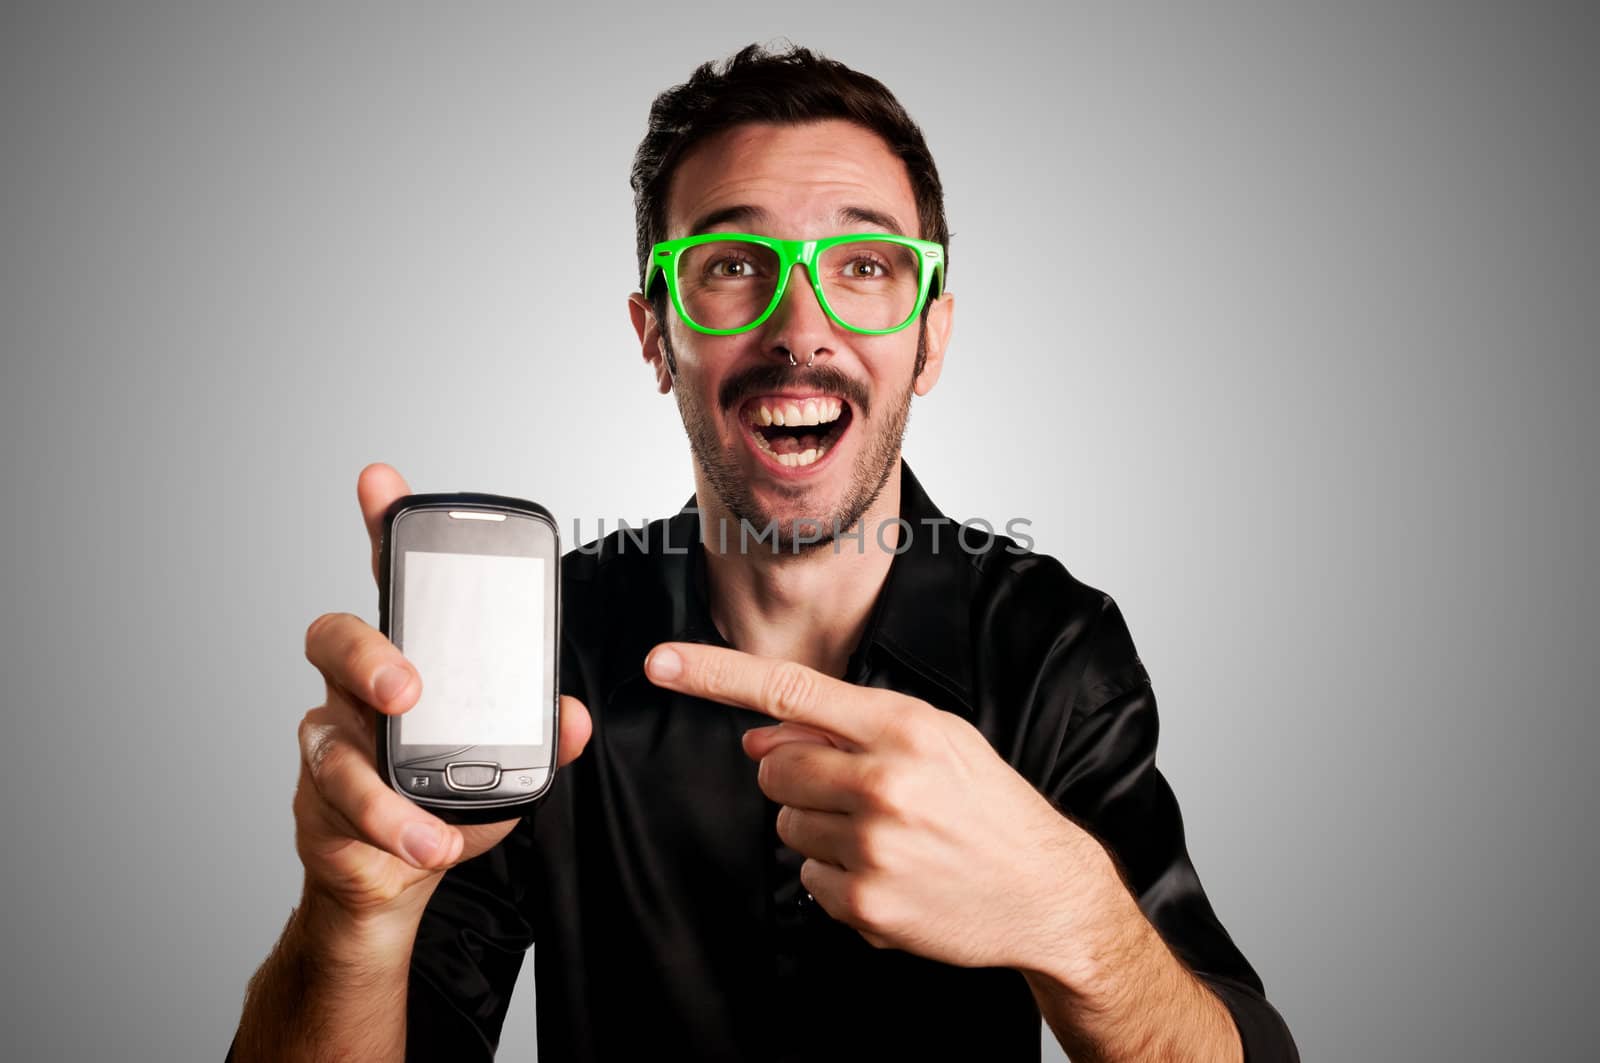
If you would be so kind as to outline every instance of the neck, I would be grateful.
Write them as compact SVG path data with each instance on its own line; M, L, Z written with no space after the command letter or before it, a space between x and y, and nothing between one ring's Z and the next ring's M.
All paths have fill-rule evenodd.
M888 573L901 530L892 521L900 515L900 460L898 456L882 490L851 533L861 532L863 541L842 538L795 554L788 544L774 554L770 540L750 541L741 549L738 519L729 513L696 470L703 547L706 555L710 613L720 633L733 647L753 654L792 660L834 677L844 677L850 656L864 633L869 614ZM721 526L730 529L724 539L716 533Z

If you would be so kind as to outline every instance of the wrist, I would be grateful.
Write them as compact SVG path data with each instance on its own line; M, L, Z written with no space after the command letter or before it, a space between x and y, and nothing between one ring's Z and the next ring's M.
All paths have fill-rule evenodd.
M1059 875L1049 895L1048 907L1037 924L1049 928L1043 933L1031 935L1021 962L1015 965L1032 983L1044 983L1093 1009L1109 1008L1129 970L1149 956L1152 946L1160 946L1155 932L1121 878L1109 853L1097 843L1088 854L1078 850L1072 857L1074 872L1066 880L1072 887L1062 890Z
M307 880L294 918L308 959L319 966L342 970L375 971L408 964L423 911L442 873L417 883L393 902L382 907L357 909L344 904L338 897Z
M1040 918L1046 932L1036 935L1019 968L1049 1026L1071 1058L1097 1061L1175 1058L1181 1046L1185 1059L1197 1051L1206 1058L1241 1059L1239 1034L1226 1004L1185 967L1142 911L1109 853L1096 843L1098 855L1081 853L1070 861L1076 872L1058 877L1053 902Z

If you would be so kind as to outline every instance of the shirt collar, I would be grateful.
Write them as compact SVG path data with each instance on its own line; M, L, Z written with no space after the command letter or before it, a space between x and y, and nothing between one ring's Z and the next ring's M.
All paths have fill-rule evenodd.
M894 557L859 644L845 674L851 682L864 682L877 654L886 654L953 697L970 716L972 678L969 633L972 562L957 536L958 525L938 509L902 457L900 486L901 552ZM698 512L693 495L669 522L669 542L693 545L676 557L668 577L673 585L670 639L727 646L710 615L704 552L699 545ZM872 548L875 531L869 528L866 548ZM853 549L852 541L843 541L840 549Z

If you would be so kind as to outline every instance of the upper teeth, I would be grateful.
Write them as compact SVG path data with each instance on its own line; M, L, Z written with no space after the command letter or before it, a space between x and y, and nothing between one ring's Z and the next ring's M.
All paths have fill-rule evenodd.
M819 399L806 399L802 401L782 400L759 400L749 408L747 415L752 424L766 426L774 424L784 426L825 424L836 420L842 414L842 400L824 397Z

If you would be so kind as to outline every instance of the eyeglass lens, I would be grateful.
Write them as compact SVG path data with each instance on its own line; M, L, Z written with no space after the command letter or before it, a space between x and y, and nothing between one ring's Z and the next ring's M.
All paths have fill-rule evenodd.
M826 302L840 320L856 329L881 330L899 326L911 316L918 296L921 259L913 248L886 241L859 241L834 245L819 254L816 268ZM773 249L745 241L719 241L688 247L679 258L677 284L684 311L697 324L712 329L735 329L751 324L768 309L779 278L779 257Z

